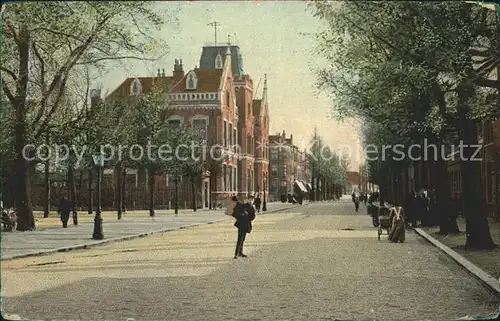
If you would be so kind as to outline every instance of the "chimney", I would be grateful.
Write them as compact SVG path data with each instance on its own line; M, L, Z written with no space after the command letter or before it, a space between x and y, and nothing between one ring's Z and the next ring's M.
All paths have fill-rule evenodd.
M165 77L165 70L166 69L162 68L162 77Z
M290 140L293 145L293 134L290 135Z
M179 60L175 59L174 66L173 75L175 78L179 78L179 79L183 77L184 76L184 72L183 68L182 59Z
M161 72L159 68L157 72L157 77L161 77Z

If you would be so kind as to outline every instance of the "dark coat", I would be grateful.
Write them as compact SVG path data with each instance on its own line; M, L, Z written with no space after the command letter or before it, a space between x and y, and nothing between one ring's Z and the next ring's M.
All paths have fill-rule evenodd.
M245 203L237 202L233 210L232 216L236 218L236 222L234 224L235 227L240 228L244 230L248 233L250 233L252 229L252 225L251 223L255 218L255 211L254 207L250 204Z

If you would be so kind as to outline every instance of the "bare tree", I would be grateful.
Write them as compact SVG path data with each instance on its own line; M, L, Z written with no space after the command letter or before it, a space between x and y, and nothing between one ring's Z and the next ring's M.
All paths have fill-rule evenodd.
M52 118L62 104L62 98L68 84L79 72L81 66L92 66L102 68L104 63L126 59L155 59L166 52L168 46L151 37L151 30L147 30L144 26L158 28L165 24L165 18L152 3L143 1L131 2L92 2L85 1L72 3L64 2L26 2L9 4L2 15L4 24L1 74L3 92L9 102L8 106L14 110L15 126L15 196L18 213L18 230L30 230L35 227L30 194L28 162L22 154L25 146L29 139L42 137Z

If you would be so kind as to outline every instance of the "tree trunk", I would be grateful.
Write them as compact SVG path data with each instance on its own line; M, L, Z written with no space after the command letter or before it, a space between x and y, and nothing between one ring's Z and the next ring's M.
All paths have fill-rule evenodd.
M44 218L48 218L49 217L50 209L50 178L49 165L49 161L48 159L45 163L44 174L44 212L43 216Z
M122 163L120 160L116 165L115 171L116 175L116 195L117 205L116 203L117 209L117 216L118 220L120 220L122 216L123 201L122 176Z
M50 161L48 158L45 162L44 171L44 212L43 216L44 218L48 218L49 217L50 209L50 171L49 173L50 167ZM45 138L45 142L48 146L49 144L49 131L47 130Z
M191 182L192 196L192 207L194 212L198 211L197 210L196 197L196 193L195 195L196 191L195 182Z
M149 196L149 209L150 215L151 217L155 216L154 205L154 191L155 183L154 179L155 179L154 171L150 170L148 170L148 176Z
M121 188L122 202L122 213L126 213L126 194L127 176L127 172L126 168L123 168L122 171L123 172L119 175L122 175L122 184L120 188Z
M24 148L26 144L26 131L27 127L26 116L26 105L27 89L29 68L28 64L29 60L29 48L30 40L28 29L26 25L21 25L18 37L19 67L16 95L14 104L16 117L15 132L15 150L16 154L15 163L15 196L18 219L17 222L17 230L24 231L36 229L33 215L30 185L30 179L28 162L24 156Z
M79 173L79 180L78 189L77 199L78 201L77 206L80 210L82 207L82 199L81 194L82 196L83 180L83 171L80 170Z
M92 163L90 168L88 171L88 203L87 201L88 209L88 214L92 214L93 212L93 163Z
M176 216L178 213L179 206L178 189L179 182L178 178L175 178L174 183L175 181L175 186L174 203L174 212Z
M69 195L69 199L72 205L73 219L73 221L74 225L78 225L77 211L76 208L76 187L74 175L74 170L73 165L70 161L70 163L68 167L68 178L67 176L68 181Z
M379 201L380 207L384 207L387 196L386 195L386 191L385 186L386 182L384 177L382 168L380 168L378 172L378 176L379 192Z
M310 201L315 201L315 187L314 189L315 185L314 186L315 178L314 173L313 171L311 178L311 184L312 190L310 192Z
M469 87L463 87L459 92L459 113L461 120L461 129L459 136L462 143L461 150L462 161L460 167L462 178L462 197L464 214L466 219L466 248L477 249L494 249L496 246L491 237L486 211L486 203L481 173L481 162L473 160L472 155L477 158L476 151L478 143L477 121L469 119L467 104L473 89Z

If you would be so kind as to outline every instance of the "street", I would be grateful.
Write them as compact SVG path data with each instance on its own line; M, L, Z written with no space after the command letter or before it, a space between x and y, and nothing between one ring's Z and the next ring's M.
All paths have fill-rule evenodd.
M402 244L390 244L385 237L378 241L376 232L363 204L357 214L350 200L311 204L277 213L257 216L252 233L248 235L244 250L248 258L233 259L236 231L231 220L103 246L86 250L2 262L2 301L4 313L39 319L124 320L131 318L139 320L291 320L345 319L414 320L450 320L470 315L485 315L495 312L499 302L449 258L412 232L407 232L407 241Z

